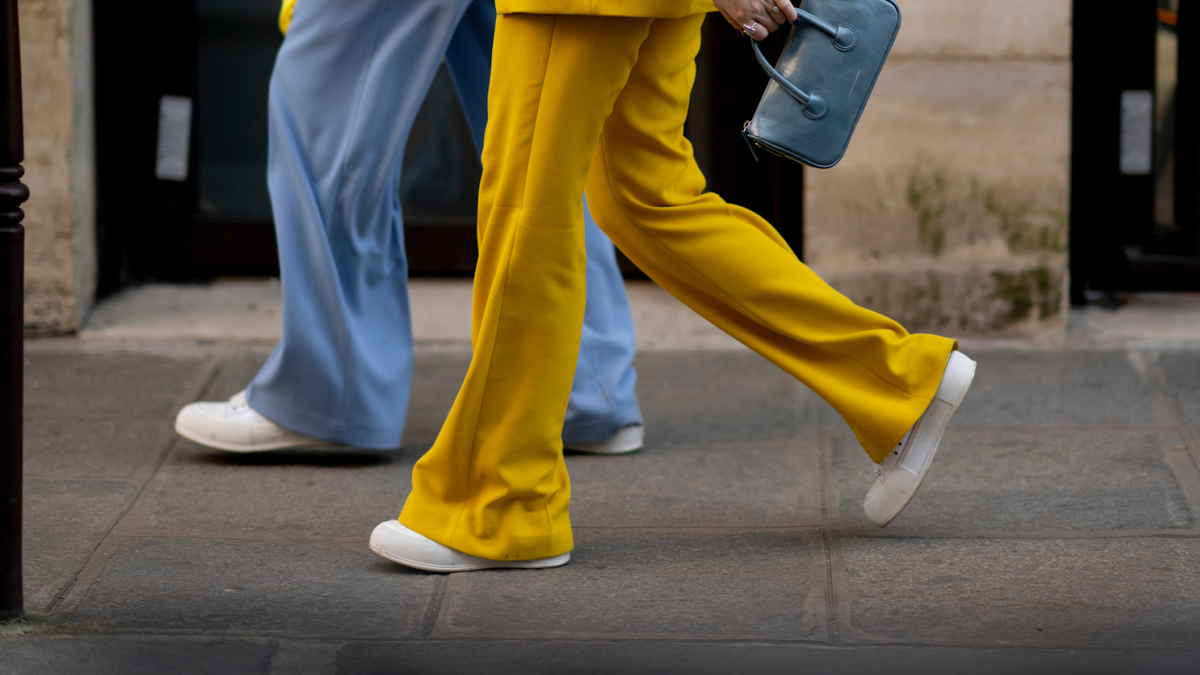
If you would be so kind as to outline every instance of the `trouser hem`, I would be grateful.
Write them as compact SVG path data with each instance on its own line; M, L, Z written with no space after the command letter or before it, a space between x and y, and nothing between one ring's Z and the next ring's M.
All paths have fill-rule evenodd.
M483 539L465 534L456 527L446 527L446 523L456 521L455 513L462 508L460 504L447 504L445 509L426 505L415 505L410 498L397 518L402 525L438 543L460 552L490 560L534 560L559 556L574 550L573 535L569 526L560 532L552 532L549 536L515 537Z
M288 429L322 440L368 449L389 450L398 448L403 427L381 431L378 426L331 418L283 403L251 385L247 391L247 402L251 408L268 419Z
M564 425L562 436L565 443L600 443L608 440L623 427L643 424L641 417L628 422L622 423L613 419L602 421L569 422Z

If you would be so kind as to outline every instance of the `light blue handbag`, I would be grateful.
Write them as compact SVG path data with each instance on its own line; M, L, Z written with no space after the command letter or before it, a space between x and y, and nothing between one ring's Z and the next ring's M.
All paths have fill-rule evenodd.
M798 12L801 23L793 28L778 63L773 67L767 62L756 41L752 41L756 57L771 79L753 117L744 126L742 132L757 160L759 149L819 168L830 168L841 160L900 27L900 11L893 0L805 0Z

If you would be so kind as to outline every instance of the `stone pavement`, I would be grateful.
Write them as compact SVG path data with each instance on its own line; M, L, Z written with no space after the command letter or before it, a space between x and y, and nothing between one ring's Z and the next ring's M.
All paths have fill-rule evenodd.
M398 452L301 450L239 457L208 450L173 435L172 416L187 401L225 398L245 384L268 353L263 345L108 343L54 338L28 342L26 418L26 592L31 624L0 631L0 673L720 673L1200 673L1200 350L1019 348L967 344L980 366L975 384L919 496L896 522L882 531L866 522L860 503L874 473L837 414L804 388L749 351L647 351L638 356L639 389L648 426L646 449L629 457L569 456L577 546L571 563L561 569L438 575L410 571L373 556L365 542L375 523L396 515L409 488L412 463L430 445L465 371L468 356L461 348L420 348L406 438Z

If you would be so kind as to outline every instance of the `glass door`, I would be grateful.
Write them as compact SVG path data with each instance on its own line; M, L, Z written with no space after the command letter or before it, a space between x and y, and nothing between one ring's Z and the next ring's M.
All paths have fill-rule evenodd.
M1181 4L1187 0L1159 0L1156 26L1154 183L1155 187L1154 226L1157 252L1165 254L1197 251L1198 238L1197 207L1197 124L1200 114L1196 106L1198 79L1194 27L1187 24L1182 36L1188 39L1187 44L1181 43L1180 22ZM1188 8L1188 21L1196 21L1194 8Z
M281 40L276 23L279 0L194 0L190 4L134 2L94 7L101 293L138 281L207 279L220 275L273 275L279 272L266 179L268 81ZM754 209L773 223L798 251L802 250L802 171L798 165L774 158L755 163L739 133L767 82L744 38L739 40L719 18L707 21L687 130L710 186L731 201ZM472 274L476 258L475 217L480 165L450 79L444 67L438 74L412 130L399 189L404 213L408 257L413 274ZM778 50L783 41L775 37L764 48ZM636 268L623 259L625 272L637 275Z
M98 5L95 10L98 147L102 292L134 281L204 279L219 275L277 275L278 269L270 201L266 182L268 82L282 37L276 25L280 0L199 0L141 7ZM415 123L406 155L400 194L405 215L410 267L415 274L472 273L475 259L475 202L481 168L449 77L444 68L438 74ZM154 21L150 31L126 19L141 10Z
M1148 0L1121 7L1128 20L1114 22L1112 15L1095 11L1095 4L1079 1L1075 5L1072 209L1072 298L1077 302L1108 297L1121 290L1200 290L1200 178L1197 171L1200 149L1200 55L1196 0Z

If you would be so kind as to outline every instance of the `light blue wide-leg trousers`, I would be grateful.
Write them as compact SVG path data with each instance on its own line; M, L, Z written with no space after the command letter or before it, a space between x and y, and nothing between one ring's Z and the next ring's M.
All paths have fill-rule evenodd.
M417 112L445 55L478 150L483 138L495 11L491 0L299 0L270 82L268 179L280 255L283 307L283 337L246 392L251 408L280 425L317 438L367 448L394 448L400 444L411 389L413 345L401 209L398 192L404 149ZM634 333L628 302L612 245L587 214L586 223L588 299L579 359L563 439L576 442L602 442L622 426L643 423L635 394Z

